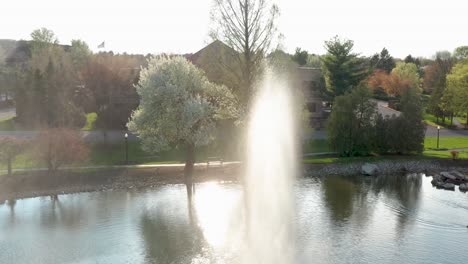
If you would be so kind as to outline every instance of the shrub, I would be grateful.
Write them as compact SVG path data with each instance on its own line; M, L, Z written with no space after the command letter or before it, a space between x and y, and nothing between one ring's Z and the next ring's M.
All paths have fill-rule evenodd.
M453 160L456 160L458 158L459 154L459 152L455 150L451 150L453 151L450 151L450 153L452 157Z
M38 158L47 164L47 166L49 173L54 174L57 169L62 165L84 160L88 155L88 146L83 142L82 138L78 132L74 130L66 128L52 128L41 131L36 140L35 149Z

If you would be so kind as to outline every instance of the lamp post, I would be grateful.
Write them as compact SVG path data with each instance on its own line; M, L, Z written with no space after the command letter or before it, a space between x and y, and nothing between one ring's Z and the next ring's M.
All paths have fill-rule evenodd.
M439 149L439 138L440 130L440 126L437 126L437 149Z
M125 135L125 159L126 163L124 164L128 165L128 133L125 133L124 137Z

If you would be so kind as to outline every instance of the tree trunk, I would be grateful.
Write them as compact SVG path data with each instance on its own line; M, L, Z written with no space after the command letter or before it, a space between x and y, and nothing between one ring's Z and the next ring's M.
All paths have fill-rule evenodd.
M191 143L188 143L186 146L186 160L184 170L185 183L189 185L193 184L192 183L192 179L194 166L195 160L195 144Z
M12 163L11 165L12 161L12 158L8 157L7 162L7 166L8 176L11 177L12 175Z
M466 116L466 120L465 127L468 127L468 112L467 110Z

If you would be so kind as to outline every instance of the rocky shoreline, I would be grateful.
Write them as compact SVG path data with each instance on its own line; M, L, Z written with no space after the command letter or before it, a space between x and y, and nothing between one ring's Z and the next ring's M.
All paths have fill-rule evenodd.
M85 192L132 189L139 189L150 188L166 184L184 184L183 167L170 167L166 168L113 169L94 171L84 171L78 172L64 171L52 178L45 172L31 172L20 174L15 174L12 178L5 175L0 176L0 202L11 199L17 199ZM445 171L457 171L465 175L468 175L468 161L429 160L421 161L383 161L371 163L377 168L377 175L386 175L406 173L424 173L428 175L438 175ZM355 163L311 164L304 164L302 177L321 177L337 175L344 176L362 175L363 162L353 162ZM196 168L193 182L218 181L240 181L243 169L242 164L232 164L219 167L212 167L208 168L201 166Z
M455 170L464 173L468 173L468 161L436 160L418 160L416 161L382 161L370 163L361 162L338 164L332 164L323 166L320 168L314 164L306 166L304 172L306 176L328 176L332 175L351 176L363 174L363 168L366 164L370 164L377 168L376 175L386 175L400 173L424 173L428 175L434 175L441 172ZM316 169L309 169L314 168Z

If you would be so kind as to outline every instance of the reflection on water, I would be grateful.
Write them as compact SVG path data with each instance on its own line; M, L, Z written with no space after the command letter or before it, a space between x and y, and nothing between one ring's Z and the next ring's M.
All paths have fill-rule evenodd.
M170 185L144 191L118 191L67 195L10 201L0 204L0 263L239 263L245 236L242 190L237 184L202 183L195 186L190 197L184 185ZM459 192L450 192L433 189L428 179L419 175L401 175L390 177L331 177L304 179L296 182L297 263L304 263L420 263L464 263L465 255L457 245L465 245L468 241L467 221L468 217L467 195Z

